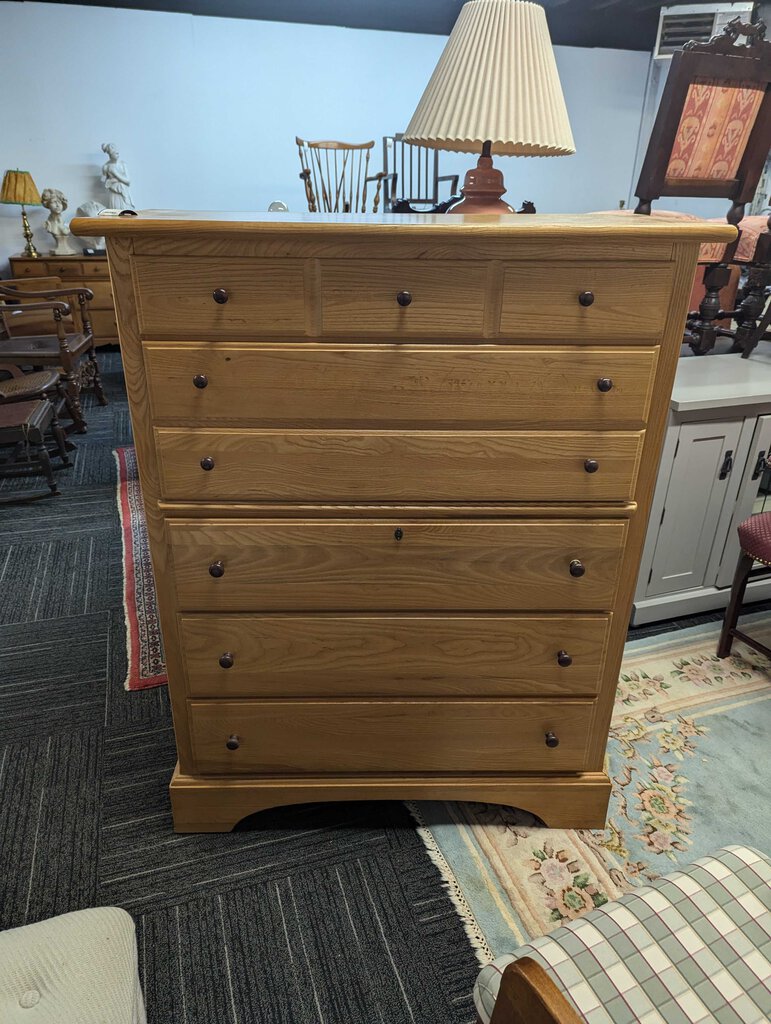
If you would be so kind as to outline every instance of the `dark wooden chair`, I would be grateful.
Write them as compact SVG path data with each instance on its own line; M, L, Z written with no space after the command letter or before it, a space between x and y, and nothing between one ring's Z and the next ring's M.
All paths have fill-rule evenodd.
M6 300L3 315L10 336L0 340L0 362L18 366L55 367L59 369L67 400L67 408L77 432L84 433L87 427L80 402L82 387L92 385L100 406L108 403L103 391L90 320L88 303L94 294L88 289L61 288L44 291L21 290L0 282L0 299ZM16 323L23 325L25 317L32 315L37 319L43 310L48 312L53 333L39 334L15 333ZM76 300L67 303L64 299Z
M771 659L771 648L746 634L737 627L747 585L751 575L755 573L767 575L771 566L771 512L753 514L738 526L741 551L732 585L731 593L718 645L717 654L720 659L730 655L734 639L738 639ZM754 570L755 561L761 563L761 569Z
M771 281L771 252L767 233L755 232L752 252L742 245L741 226L747 205L753 198L771 146L771 43L765 40L765 24L747 25L737 17L717 36L706 43L689 42L673 58L636 189L638 203L634 213L650 215L653 201L668 196L730 199L727 220L741 229L736 240L710 255L703 276L705 291L698 310L689 314L686 339L697 355L710 351L719 336L732 336L734 348L747 357L757 343L756 326L765 305L765 288ZM743 263L748 270L748 283L735 310L721 310L720 292L730 281L732 263ZM737 317L739 331L717 325L717 321ZM741 36L747 39L746 45L736 45Z
M442 212L442 208L457 198L459 175L439 175L439 151L422 145L404 142L403 133L396 133L391 136L383 136L383 175L384 209L393 212ZM447 184L447 193L444 200L440 200L441 185Z
M30 492L12 492L0 498L0 504L13 504L34 500L43 497L59 495L59 491L46 443L46 435L52 428L55 421L55 410L52 402L46 399L0 405L0 478L34 474L42 474L46 480L49 490ZM69 466L69 461L63 431L59 429L53 431L63 466Z
M498 996L489 1024L583 1024L583 1019L576 1012L548 974L536 961L529 957L522 957L505 967Z
M372 198L372 212L378 212L382 193L384 172L369 175L369 163L374 140L361 143L349 143L337 141L307 141L296 137L301 166L300 177L304 183L309 212L348 213L367 213L368 193Z

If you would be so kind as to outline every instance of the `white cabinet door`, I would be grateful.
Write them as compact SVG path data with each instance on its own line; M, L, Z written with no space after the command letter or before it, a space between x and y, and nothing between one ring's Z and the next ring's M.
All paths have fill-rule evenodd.
M771 471L766 464L766 460L771 454L771 415L758 417L734 511L728 530L718 568L715 583L716 587L730 587L740 552L737 531L738 525L752 514L771 511Z
M681 426L651 568L646 594L650 597L692 589L703 585L726 495L729 491L733 464L738 459L740 472L747 455L738 451L743 419L725 421L686 423Z

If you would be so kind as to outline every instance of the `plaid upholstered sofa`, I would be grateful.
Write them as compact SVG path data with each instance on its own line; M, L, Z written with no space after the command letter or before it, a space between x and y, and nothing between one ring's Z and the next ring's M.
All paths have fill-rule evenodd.
M760 852L734 845L621 897L483 967L473 993L481 1024L736 1024L767 1024L771 1019L771 859Z

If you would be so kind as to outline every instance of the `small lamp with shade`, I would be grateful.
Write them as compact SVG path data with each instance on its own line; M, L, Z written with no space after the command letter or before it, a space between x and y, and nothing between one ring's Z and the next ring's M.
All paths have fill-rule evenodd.
M32 240L33 236L26 213L25 206L42 206L41 197L35 184L29 172L17 169L6 171L0 189L0 203L22 206L21 212L24 236L26 243L23 255L30 258L36 258L40 255L35 248Z
M506 190L501 172L493 166L492 155L557 156L574 154L575 147L543 7L528 0L471 0L465 3L430 80L404 134L405 141L442 150L481 154L476 167L466 173L461 199L446 211L456 213L514 213L512 207L501 199Z

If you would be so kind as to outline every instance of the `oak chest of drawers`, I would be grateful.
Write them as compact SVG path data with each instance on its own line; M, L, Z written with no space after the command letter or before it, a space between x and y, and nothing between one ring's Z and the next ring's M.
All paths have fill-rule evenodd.
M729 226L606 217L227 217L203 214L145 214L98 223L106 236L166 648L179 761L170 787L177 830L229 830L242 816L272 805L334 799L471 799L524 806L554 827L602 827L610 788L603 766L610 716L671 387L700 242L732 237ZM72 229L88 236L96 227L86 220Z

